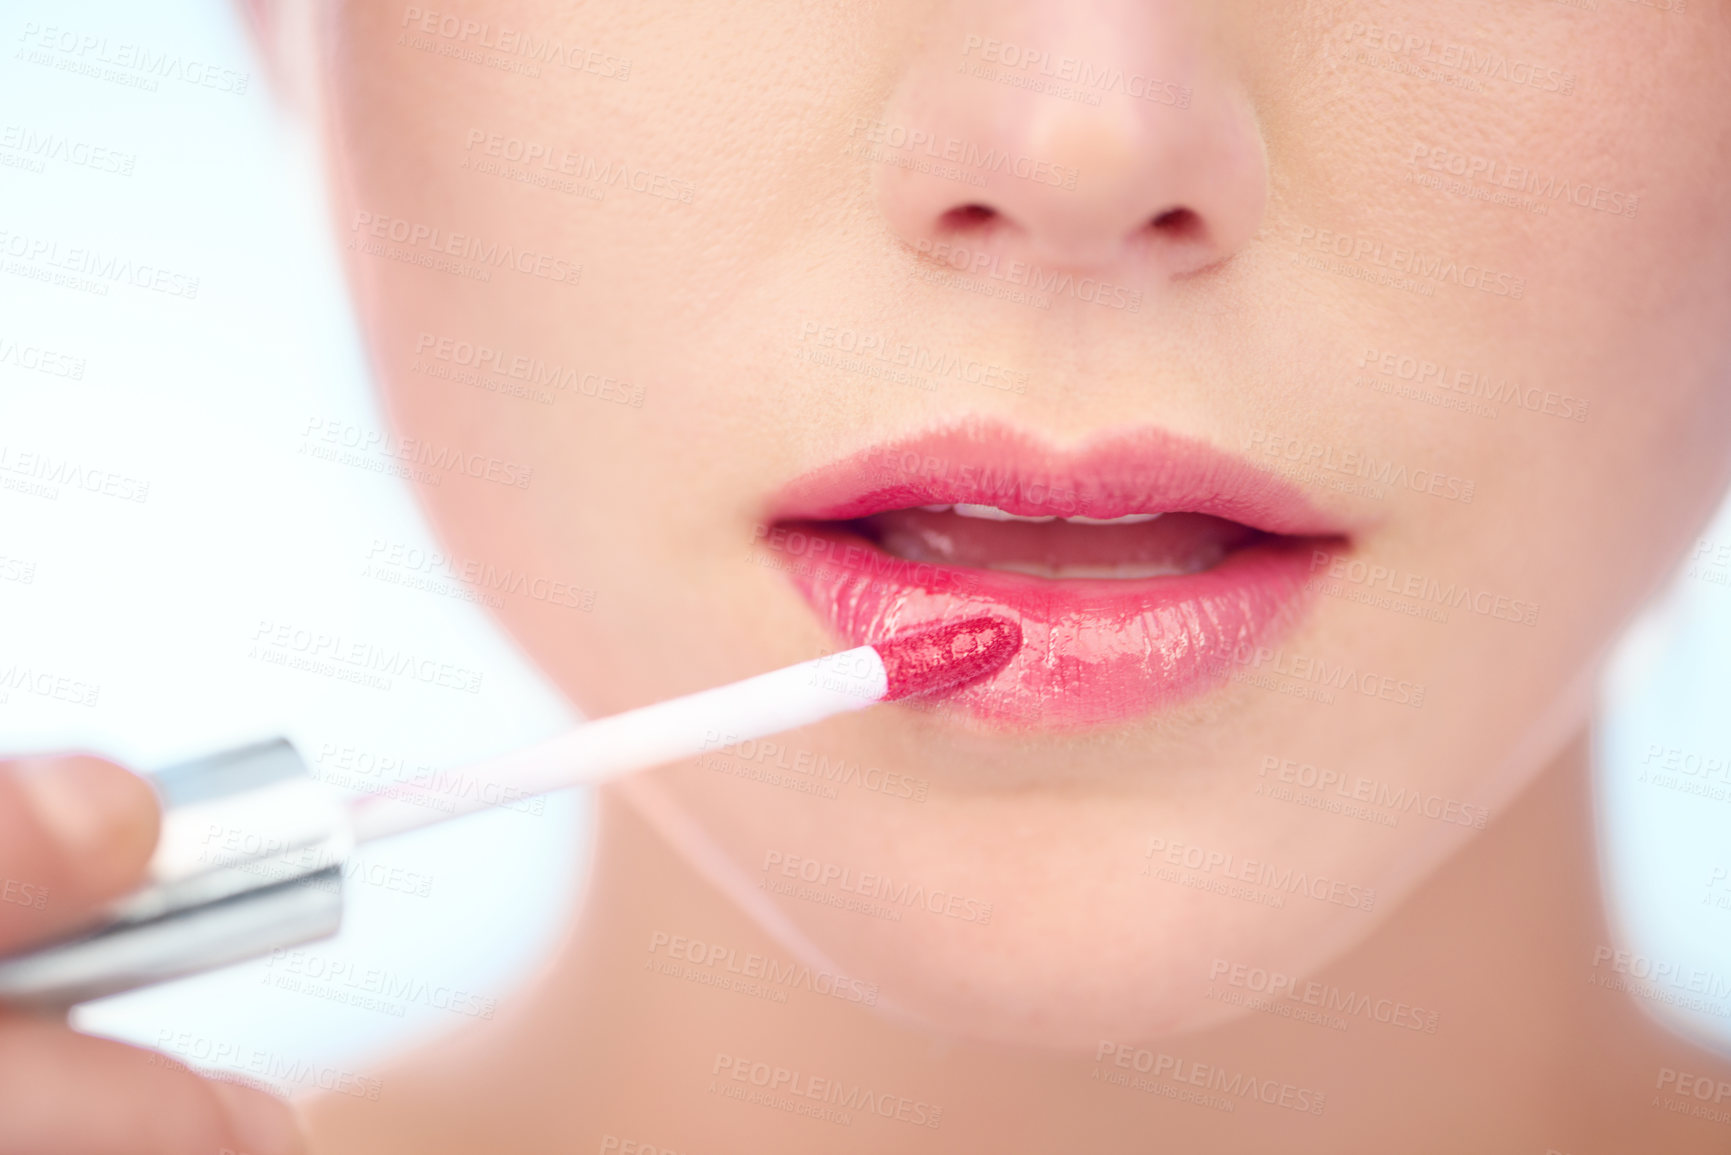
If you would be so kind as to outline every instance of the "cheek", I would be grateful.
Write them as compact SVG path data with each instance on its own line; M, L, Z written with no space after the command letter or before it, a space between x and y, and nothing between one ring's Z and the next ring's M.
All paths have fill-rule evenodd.
M1292 302L1319 292L1351 302L1307 337L1290 334L1286 362L1303 367L1303 385L1277 397L1299 436L1474 483L1471 504L1401 494L1404 514L1360 549L1393 583L1342 583L1335 600L1368 603L1435 584L1470 593L1439 626L1366 607L1358 616L1382 623L1358 653L1395 656L1434 687L1439 712L1477 683L1502 691L1462 712L1519 734L1534 686L1564 686L1649 590L1724 489L1731 460L1727 333L1731 333L1731 216L1723 206L1731 132L1724 37L1684 35L1665 17L1587 22L1505 11L1473 27L1479 58L1466 53L1457 14L1369 5L1307 30L1315 67L1267 77L1263 108L1276 180L1269 268ZM1540 608L1536 628L1506 627L1516 601ZM1504 603L1491 621L1472 609L1485 594Z
M1662 11L1624 12L1641 19L1580 19L1568 12L1501 11L1463 27L1456 13L1410 5L1355 5L1327 15L1290 13L1244 36L1312 46L1312 55L1298 68L1272 50L1259 57L1269 71L1255 78L1277 189L1267 235L1283 252L1309 261L1306 280L1289 291L1332 291L1379 276L1400 286L1354 293L1352 320L1323 329L1350 338L1354 355L1364 347L1605 406L1577 433L1558 424L1555 437L1518 437L1521 421L1481 425L1454 438L1515 459L1520 451L1545 450L1582 463L1634 418L1640 426L1667 412L1679 428L1704 405L1703 384L1723 380L1731 226L1722 191L1731 172L1731 81L1724 37L1705 25L1688 34ZM1434 407L1423 415L1436 431L1465 426ZM1311 349L1307 364L1345 361L1346 350Z
M496 487L456 478L416 489L454 555L484 560L497 573L549 575L594 595L590 612L507 596L497 613L537 660L588 711L608 712L752 672L767 663L721 637L694 655L679 616L695 605L712 620L750 631L757 624L727 607L750 603L776 575L748 565L761 475L775 464L751 447L773 442L792 321L768 336L721 307L756 295L740 288L742 254L753 246L777 247L785 226L760 191L781 182L791 157L768 126L786 123L811 77L765 81L764 54L789 71L823 69L824 51L807 40L782 52L771 43L793 31L716 23L703 51L621 14L595 9L572 34L634 64L629 83L592 73L505 74L437 52L443 33L406 30L434 47L405 43L396 15L364 6L345 9L333 112L337 137L336 226L394 429L419 443L494 456L532 472L528 486ZM499 27L540 28L544 13L501 3L490 10ZM751 39L753 52L726 48L730 36Z

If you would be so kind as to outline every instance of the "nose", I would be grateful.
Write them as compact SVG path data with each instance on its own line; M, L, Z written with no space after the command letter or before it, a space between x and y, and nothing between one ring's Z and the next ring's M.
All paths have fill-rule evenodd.
M898 236L921 252L1018 259L1042 266L1139 273L1170 281L1224 262L1256 233L1267 199L1266 157L1251 101L1220 55L1209 11L1213 0L956 0L938 13L878 119L858 118L852 131L877 165L876 190L880 210Z

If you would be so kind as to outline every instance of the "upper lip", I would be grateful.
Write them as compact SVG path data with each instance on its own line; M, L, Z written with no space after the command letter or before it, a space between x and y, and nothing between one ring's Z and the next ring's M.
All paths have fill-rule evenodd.
M766 521L835 521L856 519L891 510L954 503L990 505L1014 514L1113 518L1136 513L1199 513L1235 521L1266 533L1293 536L1344 536L1353 528L1346 519L1318 509L1302 489L1283 478L1206 443L1147 426L1097 435L1074 449L1057 449L1028 433L997 422L971 421L868 447L793 480L774 499Z

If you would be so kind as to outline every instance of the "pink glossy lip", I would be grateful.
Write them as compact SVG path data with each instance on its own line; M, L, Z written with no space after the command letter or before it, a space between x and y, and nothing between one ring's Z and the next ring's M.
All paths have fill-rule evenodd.
M856 645L912 629L983 615L1005 617L1020 625L1024 645L998 675L958 691L949 702L985 722L1021 727L1069 729L1119 722L1177 702L1223 681L1236 658L1296 622L1306 600L1304 586L1316 548L1339 549L1345 528L1313 507L1299 489L1205 444L1148 429L1110 435L1071 452L1055 450L1028 435L996 424L972 424L869 449L798 479L785 488L768 511L766 536L803 595L834 632ZM1134 513L1189 512L1229 519L1273 535L1231 553L1212 569L1190 574L1124 580L1052 579L1005 572L908 561L884 552L848 531L842 522L890 510L954 503L990 504L1013 514L1112 518Z

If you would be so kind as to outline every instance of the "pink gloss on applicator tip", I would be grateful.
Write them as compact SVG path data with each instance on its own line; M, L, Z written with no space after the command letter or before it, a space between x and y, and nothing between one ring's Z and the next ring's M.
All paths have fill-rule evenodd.
M886 702L914 696L932 696L953 692L995 674L1010 662L1022 645L1022 631L1014 621L996 616L977 616L926 631L900 636L872 645L882 660L887 677Z

